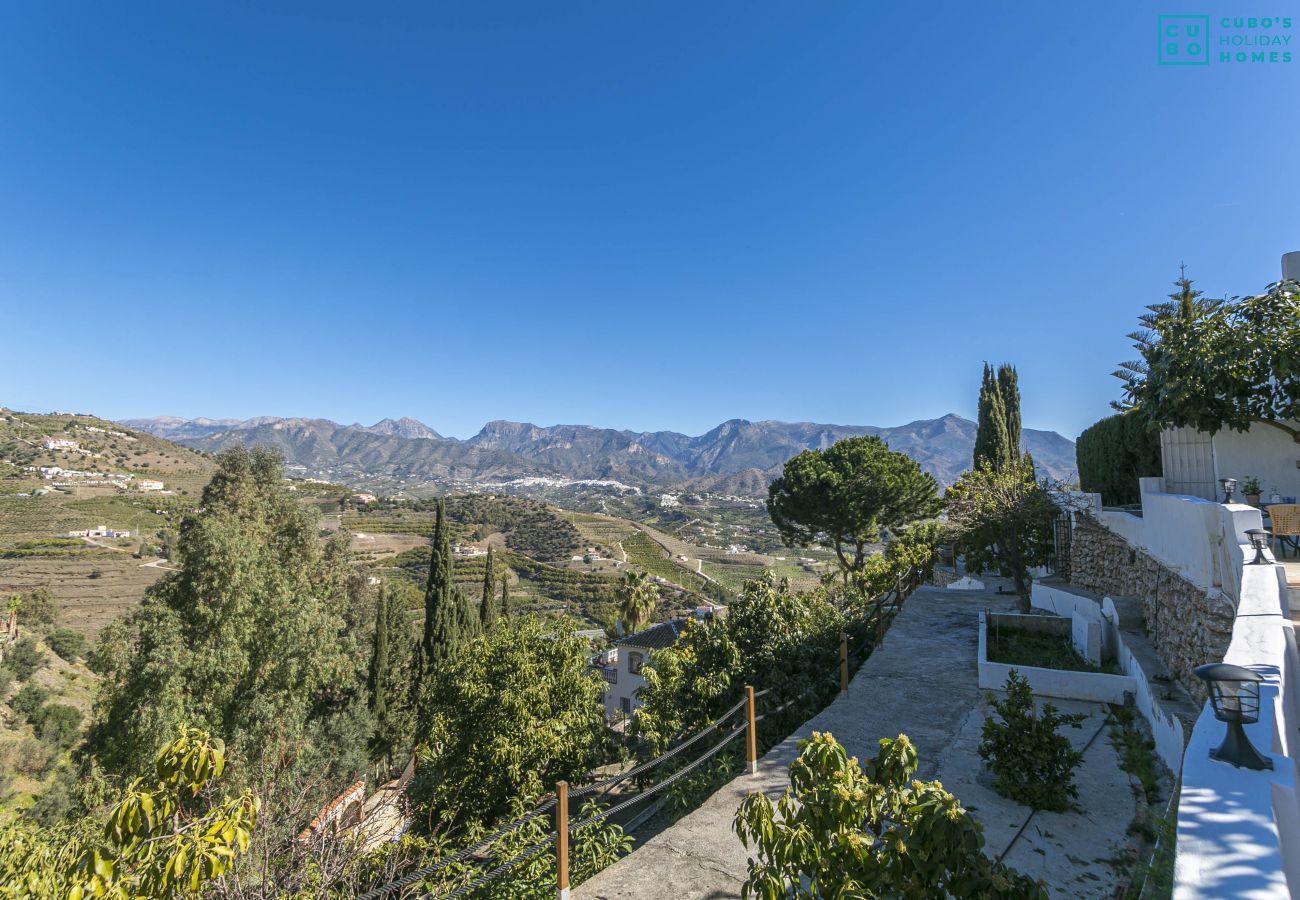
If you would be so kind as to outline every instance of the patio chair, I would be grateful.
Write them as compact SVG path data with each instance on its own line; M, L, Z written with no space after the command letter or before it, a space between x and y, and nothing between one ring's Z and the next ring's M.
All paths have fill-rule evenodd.
M1267 507L1271 521L1273 537L1280 542L1283 557L1286 557L1286 549L1289 544L1296 552L1300 552L1300 504L1275 504Z

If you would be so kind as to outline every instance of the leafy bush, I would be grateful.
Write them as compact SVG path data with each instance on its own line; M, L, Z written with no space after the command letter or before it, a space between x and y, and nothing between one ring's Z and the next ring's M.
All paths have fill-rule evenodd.
M1052 703L1044 703L1041 714L1036 713L1033 695L1027 680L1012 670L1005 685L1006 699L990 702L1002 722L988 716L984 723L979 753L995 776L994 788L1001 795L1037 809L1064 811L1079 793L1072 780L1074 771L1084 758L1057 729L1063 724L1078 728L1084 717L1080 714L1059 714Z
M0 667L0 701L6 694L8 689L14 678L14 673L9 667Z
M1105 505L1126 505L1140 502L1138 478L1162 475L1159 433L1134 413L1122 413L1102 419L1081 433L1076 443L1076 457L1082 490L1101 494Z
M737 814L734 827L745 847L755 849L741 896L781 900L788 897L958 897L978 900L1047 899L1046 889L1026 876L992 861L982 851L984 840L981 827L939 782L914 780L918 755L906 735L880 741L881 752L861 767L830 734L814 732L810 740L800 741L801 755L790 765L790 787L775 805L761 792L750 793Z
M22 775L33 778L39 778L44 776L55 756L53 748L48 744L36 738L27 737L21 742L14 765L15 770Z
M29 722L35 722L38 710L47 702L51 695L50 690L42 686L32 683L27 683L15 695L11 701L10 705L14 712L23 720Z
M57 655L69 662L74 662L85 654L87 645L87 640L82 634L66 627L57 627L46 636L46 642Z
M27 681L36 670L47 664L46 654L38 648L34 638L27 636L16 642L6 655L6 664L14 673L16 678L21 681Z
M83 714L75 707L64 704L48 703L37 711L34 722L38 735L44 740L61 749L66 749L76 742L79 735Z
M57 606L52 593L48 589L42 588L15 597L20 623L30 626L50 626L57 620Z

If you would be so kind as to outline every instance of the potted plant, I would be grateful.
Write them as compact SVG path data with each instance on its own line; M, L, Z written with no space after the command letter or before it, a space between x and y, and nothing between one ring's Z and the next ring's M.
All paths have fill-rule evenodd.
M1248 504L1258 507L1260 503L1260 498L1262 491L1261 484L1257 476L1248 476L1243 480L1242 487L1242 491Z

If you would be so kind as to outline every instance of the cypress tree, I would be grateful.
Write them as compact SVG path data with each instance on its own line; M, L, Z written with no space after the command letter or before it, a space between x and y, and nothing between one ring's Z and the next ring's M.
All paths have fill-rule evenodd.
M445 502L438 500L429 575L425 593L425 617L423 637L421 644L421 675L427 675L437 663L446 658L463 639L462 618L458 593L453 584L453 562L445 518Z
M458 585L454 590L458 622L460 626L460 636L461 642L467 641L482 633L480 614L466 592Z
M511 618L511 612L508 581L503 578L501 588L501 599L500 610L501 616L504 621L509 622Z
M386 728L386 697L388 689L388 641L388 604L387 591L381 587L376 602L376 614L370 671L371 712L374 718L376 733L382 733Z
M1011 461L1007 423L1006 410L993 369L985 362L979 401L979 412L973 457L975 469L985 464L997 471L1004 469Z
M1020 456L1022 434L1022 424L1020 406L1020 396L1018 388L1018 375L1014 366L1005 362L999 368L997 378L999 392L1005 408L1007 435L1011 458L1017 460Z
M480 615L482 630L487 633L495 624L499 614L495 585L494 551L490 546L487 555L480 611Z

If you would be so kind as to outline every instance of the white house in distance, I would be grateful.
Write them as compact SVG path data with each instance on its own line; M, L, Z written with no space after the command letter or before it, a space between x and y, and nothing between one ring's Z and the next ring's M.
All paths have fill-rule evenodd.
M650 651L667 648L675 644L685 628L688 618L679 616L617 640L614 646L592 659L592 667L600 672L609 685L605 695L605 715L608 722L629 718L641 704L639 693L646 683L641 670L651 662ZM692 611L690 618L706 621L725 615L725 606L701 606Z
M137 490L145 492L162 491L165 483L159 480L145 479L138 479L134 482Z
M79 451L80 449L78 442L64 439L48 439L43 442L42 447L47 450L72 451Z
M110 538L130 538L130 530L118 530L110 529L104 525L100 525L94 528L70 531L65 534L70 538L89 538L93 537Z

